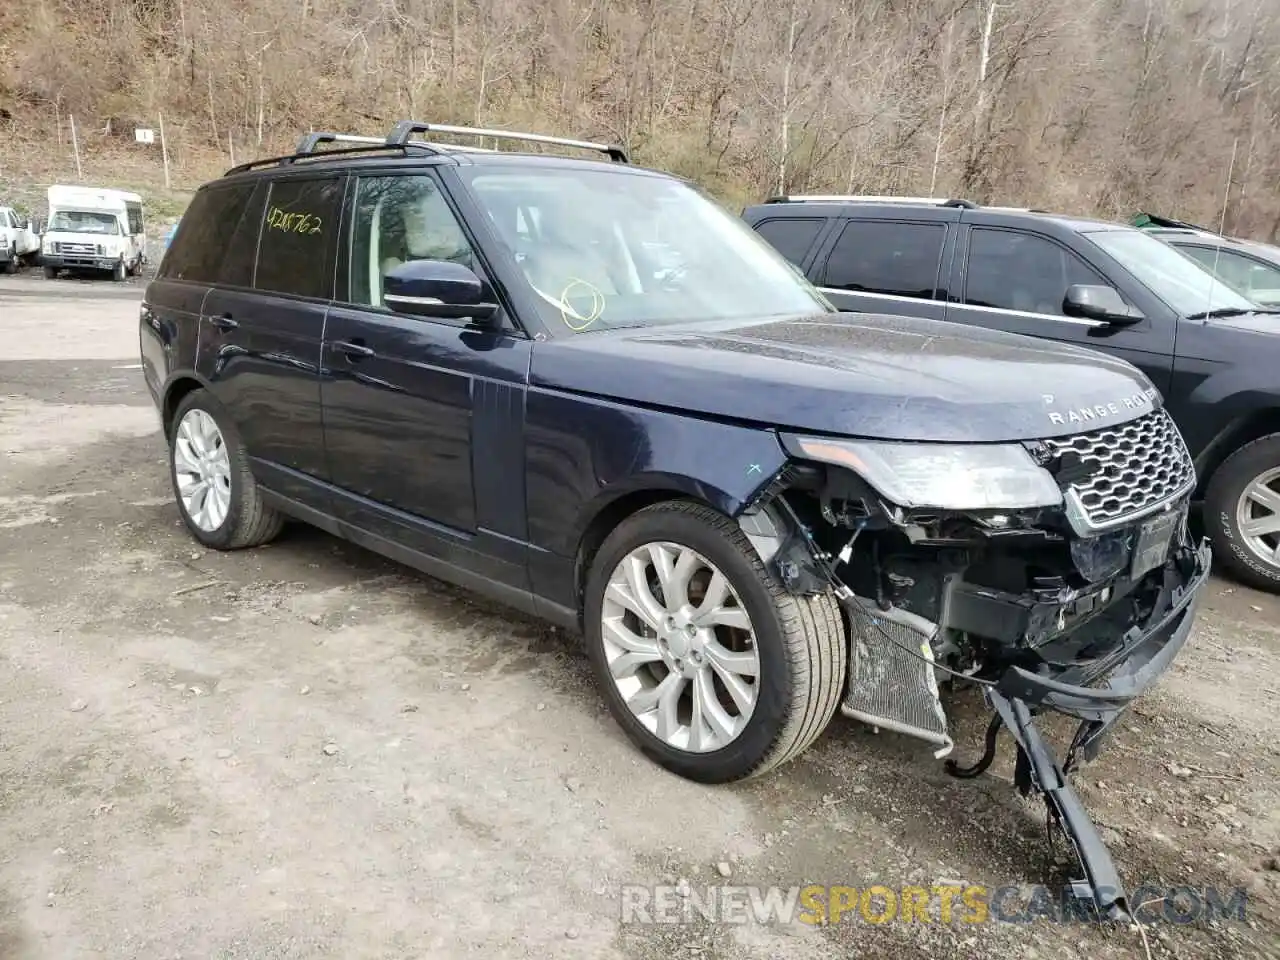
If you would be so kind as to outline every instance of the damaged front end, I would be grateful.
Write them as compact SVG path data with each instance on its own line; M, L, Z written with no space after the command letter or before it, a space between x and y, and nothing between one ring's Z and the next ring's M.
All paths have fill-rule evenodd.
M944 758L953 748L938 683L978 683L993 711L983 756L969 768L947 761L953 776L976 777L991 764L1002 726L1017 742L1016 785L1024 796L1038 790L1074 848L1084 874L1072 890L1104 916L1120 918L1130 913L1115 865L1067 777L1080 763L1090 761L1125 708L1166 670L1190 634L1201 587L1208 581L1209 546L1192 542L1186 522L1195 469L1180 435L1162 408L1133 421L1068 438L1003 445L881 443L797 436L781 438L792 463L739 522L788 588L798 593L832 588L846 612L850 636L849 681L841 712L869 724L920 738ZM1081 721L1061 763L1035 726L1034 717L1051 710Z

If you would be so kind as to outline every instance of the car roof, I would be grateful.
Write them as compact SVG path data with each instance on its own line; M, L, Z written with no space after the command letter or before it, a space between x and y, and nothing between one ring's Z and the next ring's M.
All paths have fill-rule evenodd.
M1262 242L1240 238L1226 237L1204 231L1160 229L1148 231L1172 242L1182 239L1198 241L1203 245L1247 251L1269 260L1280 262L1280 247Z
M1056 213L1040 209L994 205L981 205L965 199L893 196L849 195L791 195L771 198L763 203L750 205L743 210L744 215L764 215L765 211L781 214L789 206L796 208L795 216L804 216L800 211L827 217L843 215L851 209L892 211L930 209L956 209L977 214L991 214L1013 218L1029 217L1039 222L1047 222L1075 232L1125 231L1138 229L1129 225L1096 219Z

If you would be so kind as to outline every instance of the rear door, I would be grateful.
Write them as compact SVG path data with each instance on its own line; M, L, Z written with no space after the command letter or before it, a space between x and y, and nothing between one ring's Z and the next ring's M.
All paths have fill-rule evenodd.
M331 300L345 175L331 174L260 180L228 246L217 284L204 302L201 342L201 371L233 418L248 450L254 475L269 488L300 503L325 511L330 507L327 491L317 483L328 479L320 405L320 361L325 319Z
M184 215L181 228L160 264L156 279L147 286L140 314L140 351L145 382L157 403L161 399L173 375L189 373L186 364L193 364L197 372L207 377L210 367L199 355L202 307L211 287L217 282L222 261L227 253L226 238L234 234L252 195L253 182L234 184L216 184L199 189ZM203 343L208 349L208 329Z
M945 314L945 263L949 258L956 214L948 212L915 218L903 214L883 219L847 219L829 236L809 276L841 311L906 315L942 319Z
M1023 228L966 224L961 233L953 280L954 294L945 314L947 320L1070 343L1116 355L1141 368L1162 392L1168 388L1173 362L1175 323L1172 315L1147 295L1139 306L1132 290L1053 236ZM1142 307L1147 318L1132 326L1117 326L1086 318L1065 316L1062 306L1068 286L1075 284L1107 285L1115 288L1128 303Z

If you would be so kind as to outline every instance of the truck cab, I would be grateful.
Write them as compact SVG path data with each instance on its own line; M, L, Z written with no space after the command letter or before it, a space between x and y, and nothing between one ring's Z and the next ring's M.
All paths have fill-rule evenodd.
M0 272L11 273L25 261L30 263L38 253L40 248L40 240L30 220L20 216L16 210L10 207L0 206Z
M146 248L143 200L139 195L117 190L55 185L48 189L49 220L41 247L41 257L47 278L54 279L63 270L107 272L118 282L139 273L146 260Z

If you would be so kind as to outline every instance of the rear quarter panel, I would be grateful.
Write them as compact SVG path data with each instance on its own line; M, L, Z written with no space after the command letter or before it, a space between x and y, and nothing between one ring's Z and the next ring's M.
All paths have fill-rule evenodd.
M208 286L157 279L148 286L140 309L139 328L140 357L145 382L157 406L161 406L166 388L175 377L193 372L197 355L201 312Z

